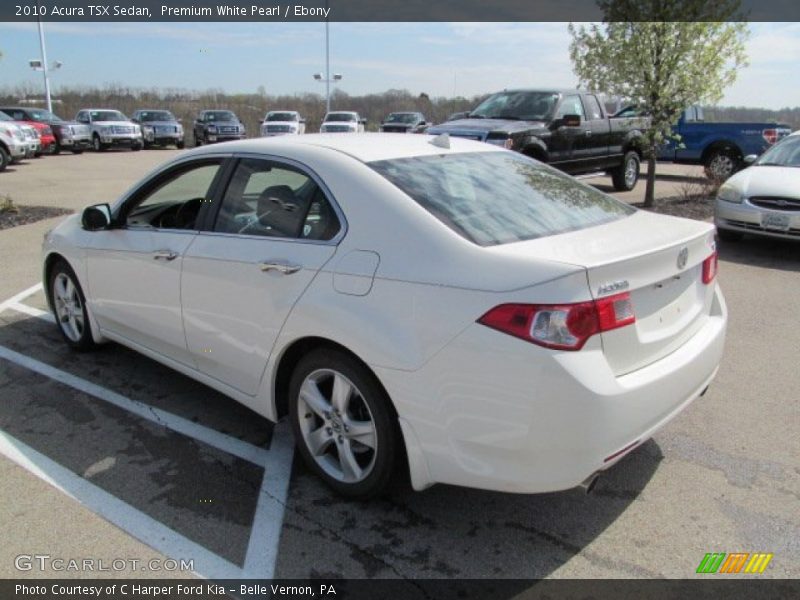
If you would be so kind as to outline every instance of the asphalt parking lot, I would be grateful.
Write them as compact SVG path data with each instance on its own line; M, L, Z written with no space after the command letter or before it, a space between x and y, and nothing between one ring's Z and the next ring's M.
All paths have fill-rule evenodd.
M751 239L720 247L720 280L731 314L726 353L717 379L707 393L653 438L607 472L589 497L575 491L540 495L511 495L438 486L417 494L399 481L388 496L368 503L345 501L333 495L292 458L289 428L273 425L216 392L114 343L88 355L69 352L46 312L40 279L39 249L42 236L59 218L0 231L0 528L0 577L123 576L151 577L188 576L189 572L141 569L150 559L194 560L191 571L200 577L496 578L691 577L706 552L767 552L775 554L763 577L800 578L800 370L796 367L800 340L800 244ZM171 149L48 157L12 167L0 175L0 192L9 193L17 204L73 208L114 199L151 168L175 154ZM141 563L109 572L19 571L14 562L19 554L102 560L135 559ZM663 165L657 194L674 194L679 176L698 176L698 169ZM643 194L644 182L622 198L633 202ZM605 191L610 183L602 177L592 182Z

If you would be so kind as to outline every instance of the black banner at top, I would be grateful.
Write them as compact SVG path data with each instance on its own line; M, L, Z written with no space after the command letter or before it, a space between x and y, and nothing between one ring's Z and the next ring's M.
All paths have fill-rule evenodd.
M106 0L22 0L1 0L0 5L0 21L61 21L101 22L194 21L224 22L295 21L382 22L576 22L601 21L604 14L596 0ZM800 0L740 0L740 11L731 20L777 22L800 21ZM647 21L701 21L710 20L705 12L694 13L688 9L684 11L674 6L676 0L610 0L632 6L639 16L630 20ZM668 4L673 5L666 18L658 9Z

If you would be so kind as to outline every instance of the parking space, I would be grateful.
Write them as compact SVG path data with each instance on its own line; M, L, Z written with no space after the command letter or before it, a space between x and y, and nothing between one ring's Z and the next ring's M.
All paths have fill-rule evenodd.
M338 499L291 456L291 436L284 424L275 426L219 393L114 343L86 355L68 351L51 319L38 281L40 237L57 219L0 232L0 398L0 472L7 483L0 492L0 526L8 534L0 552L0 576L93 575L16 571L13 556L38 552L56 555L65 546L74 556L193 559L193 574L203 577L369 577L416 578L690 577L706 552L772 552L775 556L765 576L800 577L800 523L796 505L800 499L798 371L796 365L800 312L791 308L800 293L800 255L797 244L752 240L721 247L720 278L731 314L726 354L718 378L708 392L655 437L606 473L591 496L575 491L540 495L510 495L438 486L417 494L399 480L388 495L368 503ZM20 204L63 206L75 210L95 202L110 201L173 151L47 157L0 176L0 188ZM685 167L668 167L657 185L660 196L674 194L681 175L697 175ZM80 533L67 545L60 538L71 533L71 521L80 521ZM45 501L41 480L60 491ZM161 573L122 570L119 575L165 576ZM623 197L634 202L644 184ZM609 183L602 178L593 182L602 189Z

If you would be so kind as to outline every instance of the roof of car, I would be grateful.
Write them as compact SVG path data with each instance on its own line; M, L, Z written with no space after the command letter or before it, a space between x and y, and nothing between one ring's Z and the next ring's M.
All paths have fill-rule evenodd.
M451 153L505 151L498 147L480 142L449 136L449 149L431 143L436 136L417 134L404 136L388 133L340 133L338 134L309 134L298 136L282 136L244 140L206 146L190 151L197 154L210 154L222 152L271 153L285 153L287 157L291 157L293 148L298 149L309 146L337 151L364 162L419 156L445 155Z

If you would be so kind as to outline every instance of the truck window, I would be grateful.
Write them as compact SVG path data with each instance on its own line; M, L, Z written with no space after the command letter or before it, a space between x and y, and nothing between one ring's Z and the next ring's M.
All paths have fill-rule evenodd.
M585 119L585 115L579 95L571 95L564 97L558 110L556 116L557 119L562 118L566 115L578 115L583 119Z
M598 120L603 118L603 113L601 109L600 104L596 96L592 95L585 96L586 104L587 118L591 120Z

